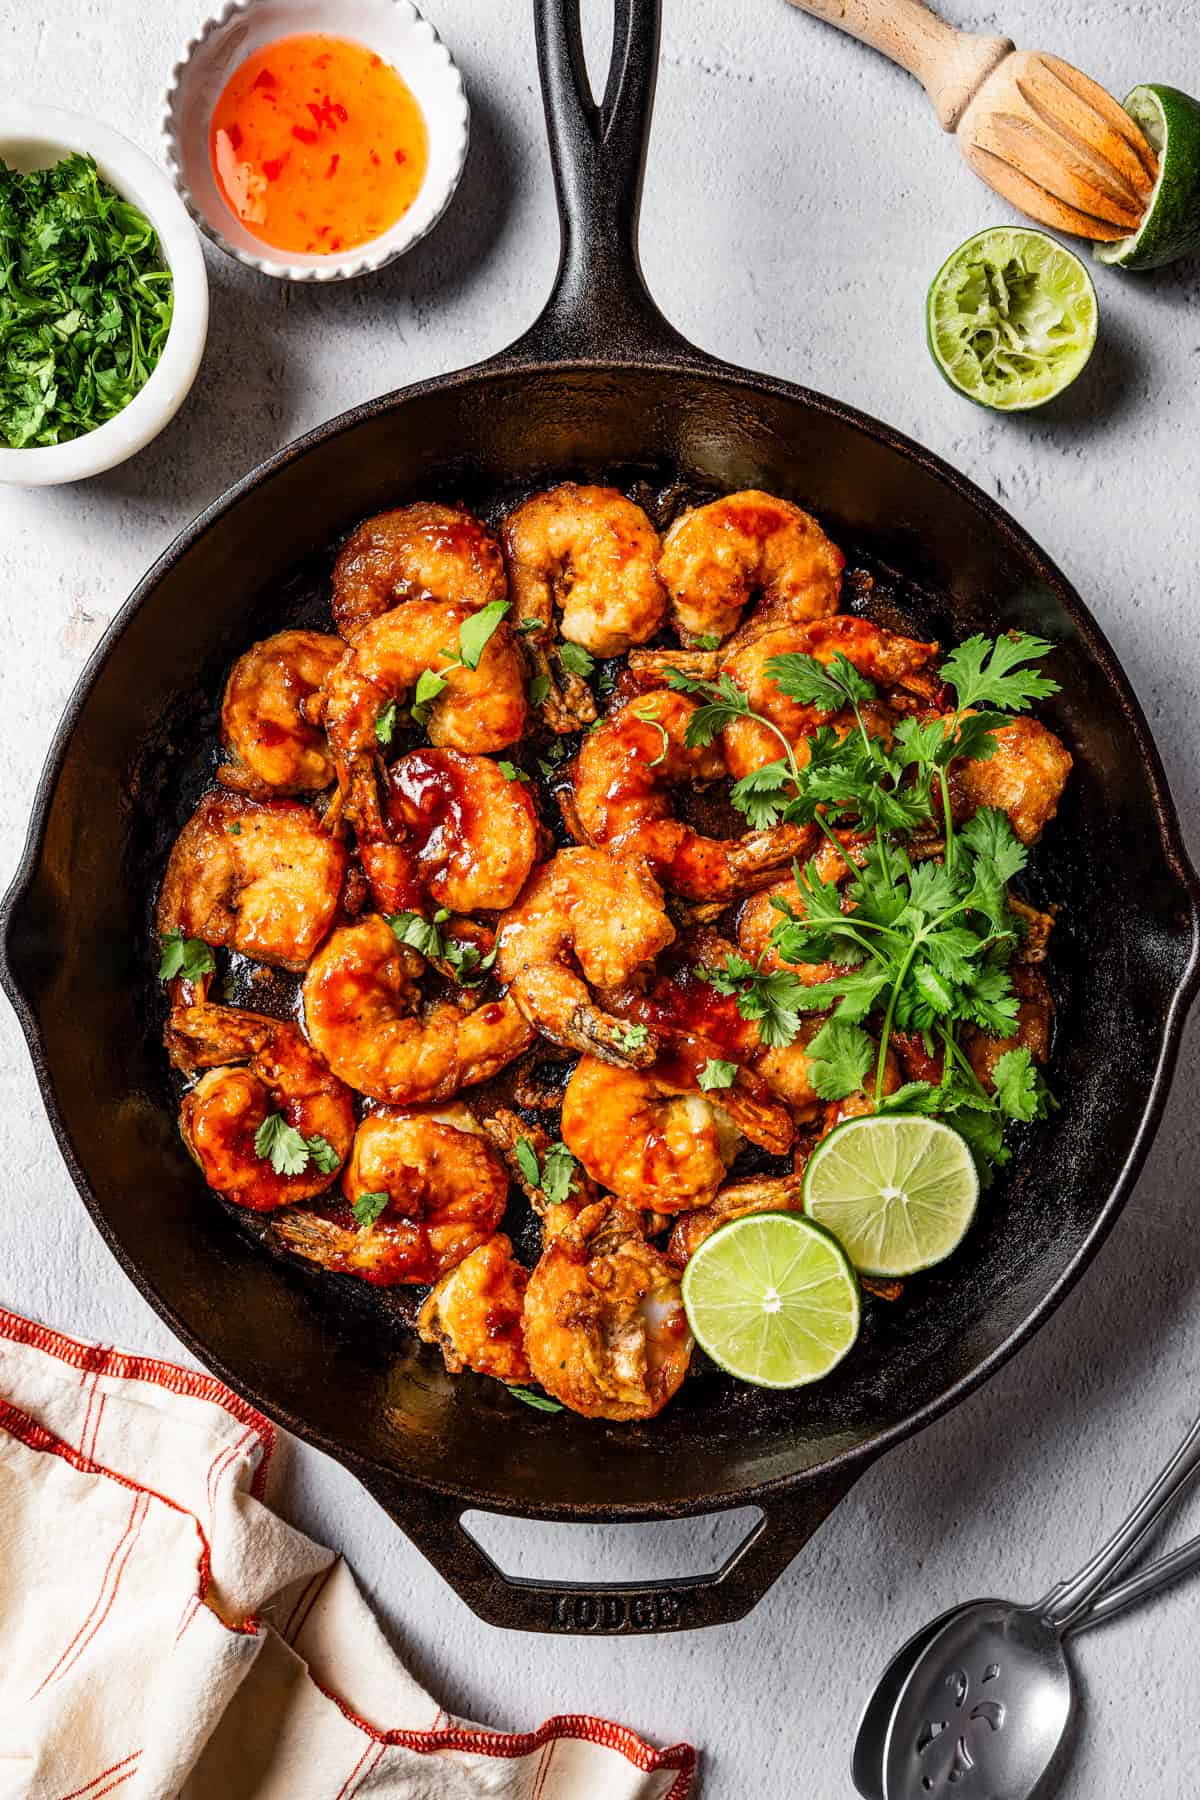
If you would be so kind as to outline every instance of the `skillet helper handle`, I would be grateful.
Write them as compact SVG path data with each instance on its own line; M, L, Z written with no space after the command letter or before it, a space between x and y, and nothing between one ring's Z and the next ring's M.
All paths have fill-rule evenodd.
M548 302L532 328L506 354L524 360L638 360L644 356L696 355L660 314L644 285L638 249L638 223L657 72L662 0L612 0L615 16L611 65L602 102L598 106L592 97L583 51L579 0L534 0L538 61L561 232L560 263Z
M1200 1565L1200 1535L1152 1563L1122 1583L1103 1592L1098 1601L1071 1623L1070 1630L1073 1636L1098 1624L1102 1624L1165 1587Z
M1086 1611L1091 1601L1135 1552L1166 1508L1200 1468L1200 1419L1196 1420L1158 1478L1109 1540L1072 1579L1062 1584L1038 1608L1050 1622L1063 1632L1070 1630Z
M918 78L927 91L943 129L954 132L970 100L1001 61L1015 48L1011 40L1003 37L978 35L957 30L940 19L920 0L790 0L792 4L874 48Z
M865 1464L847 1473L841 1471L794 1494L758 1503L763 1515L719 1570L699 1577L667 1578L660 1581L601 1584L534 1580L506 1575L461 1523L466 1508L461 1501L415 1489L396 1478L374 1471L357 1471L363 1483L475 1616L496 1627L566 1636L644 1636L732 1623L751 1611L851 1487Z

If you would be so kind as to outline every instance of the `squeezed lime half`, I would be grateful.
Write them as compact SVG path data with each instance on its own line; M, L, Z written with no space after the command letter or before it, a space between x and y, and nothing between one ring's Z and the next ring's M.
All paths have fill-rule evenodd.
M797 1213L773 1212L742 1217L720 1228L702 1243L687 1264L682 1283L683 1303L695 1338L718 1365L740 1380L780 1390L809 1384L827 1376L853 1346L860 1328L861 1306L857 1279L843 1250L827 1232Z
M1200 251L1200 103L1179 90L1163 84L1142 84L1133 89L1122 105L1140 127L1159 159L1158 176L1138 232L1114 242L1094 244L1093 253L1099 262L1133 270L1151 269Z
M1098 311L1094 286L1083 261L1047 234L1023 227L1005 226L983 230L961 244L944 263L928 289L926 316L928 343L936 364L951 385L978 404L1004 411L1035 409L1063 391L1084 369L1097 339Z
M807 1165L803 1190L804 1212L834 1234L858 1272L882 1278L906 1277L940 1262L958 1246L975 1215L979 1189L977 1169L966 1141L951 1126L929 1117L884 1114L860 1117L846 1122L818 1145Z

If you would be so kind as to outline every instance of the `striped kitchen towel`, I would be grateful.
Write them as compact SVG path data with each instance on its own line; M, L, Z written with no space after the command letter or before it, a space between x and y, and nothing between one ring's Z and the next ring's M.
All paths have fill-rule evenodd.
M262 1502L274 1433L269 1422L213 1378L163 1362L72 1339L0 1310L0 1798L8 1800L227 1800L602 1800L683 1800L691 1788L696 1756L687 1744L656 1752L622 1726L583 1715L558 1716L521 1736L486 1730L447 1716L394 1658L342 1560L282 1522Z

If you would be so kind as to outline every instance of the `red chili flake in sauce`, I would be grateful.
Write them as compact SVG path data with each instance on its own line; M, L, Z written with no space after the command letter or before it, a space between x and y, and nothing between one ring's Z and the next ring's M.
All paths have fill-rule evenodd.
M250 53L229 78L214 107L209 136L209 152L220 191L240 221L252 234L281 249L349 247L368 241L401 217L419 193L429 152L425 123L415 96L386 60L351 40L315 33L281 38ZM298 156L296 145L319 149L329 133L337 135L339 155Z

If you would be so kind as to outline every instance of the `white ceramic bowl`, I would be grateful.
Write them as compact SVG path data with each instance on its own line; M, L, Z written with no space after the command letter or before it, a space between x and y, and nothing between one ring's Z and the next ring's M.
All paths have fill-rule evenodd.
M465 161L469 135L469 108L460 74L433 27L409 0L231 0L188 44L165 97L163 124L167 166L196 224L223 250L263 274L295 281L338 281L377 270L407 251L437 223L457 187ZM424 181L411 207L388 231L347 253L320 256L276 249L248 232L220 194L212 169L208 137L214 105L234 69L252 53L281 37L314 33L346 38L364 44L391 64L410 88L424 115L430 144Z
M173 279L174 308L166 343L148 380L122 411L89 433L56 445L0 449L0 483L33 486L58 484L83 479L115 466L139 451L164 428L184 401L198 369L206 340L208 320L208 285L202 250L196 231L170 181L142 151L112 128L74 112L45 106L0 102L0 159L23 171L49 166L73 151L92 155L103 178L147 216L155 228Z

